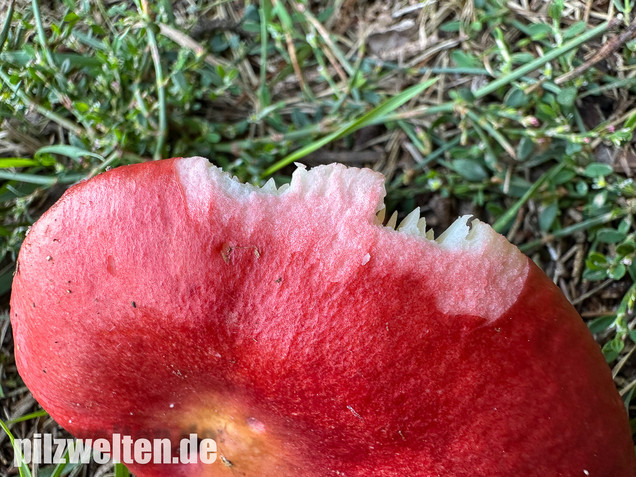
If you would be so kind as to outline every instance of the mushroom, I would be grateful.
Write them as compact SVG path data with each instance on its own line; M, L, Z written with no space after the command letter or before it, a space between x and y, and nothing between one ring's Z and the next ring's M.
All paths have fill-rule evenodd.
M218 457L214 463L136 463L128 466L139 477L236 475L266 477L305 476L596 476L633 477L636 466L627 415L600 350L574 308L532 261L484 223L463 216L435 240L416 209L396 229L382 226L384 183L381 173L336 164L295 170L290 186L260 188L240 183L202 158L192 157L120 167L74 186L33 226L21 249L10 303L18 370L36 399L55 420L75 436L96 439L118 434L138 438L168 438L175 452L182 438L215 439Z

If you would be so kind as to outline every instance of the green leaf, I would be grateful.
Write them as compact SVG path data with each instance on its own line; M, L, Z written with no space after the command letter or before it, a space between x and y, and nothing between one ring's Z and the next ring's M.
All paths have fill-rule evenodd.
M626 272L627 271L625 266L621 263L620 263L615 266L611 268L608 274L610 278L617 281L621 279L625 276Z
M615 360L624 348L624 341L617 335L615 338L605 344L602 348L603 353L607 362L611 362Z
M603 269L607 266L608 261L605 255L598 252L591 252L588 256L586 261L586 265L592 270L596 270Z
M74 103L74 106L77 111L81 113L85 113L89 111L90 111L90 107L87 103L80 101L78 101Z
M606 270L594 270L586 269L583 274L583 278L589 281L599 281L604 279L607 278L607 274Z
M586 22L581 21L573 24L565 30L562 34L563 38L567 40L573 38L577 36L585 31L587 26Z
M534 144L531 138L525 136L522 137L516 150L517 154L517 158L519 161L523 161L527 159L531 154L534 149Z
M624 218L625 219L621 220L617 228L618 231L625 234L628 234L631 229L632 224L631 217L630 219Z
M548 25L544 23L535 23L528 26L527 31L533 41L538 41L543 39L547 37L552 34L552 28Z
M476 56L466 53L461 50L453 50L451 54L451 58L457 67L465 67L472 68L479 67L483 66L482 63Z
M606 330L611 326L612 326L616 318L616 315L606 315L608 316L603 316L596 318L592 320L587 323L589 329L591 333L596 334L602 333Z
M625 122L625 128L627 128L633 130L636 126L636 113L633 113Z
M457 100L465 102L470 103L474 102L475 98L469 88L459 88L449 92L449 96L454 100Z
M86 156L96 158L103 162L104 158L100 155L80 148L75 146L65 145L61 144L57 145L46 146L39 149L35 154L35 158L37 159L44 154L48 153L51 154L56 154L65 156L77 161L82 157Z
M64 21L68 23L76 23L80 18L76 13L72 12L70 12L64 17Z
M559 212L558 202L554 201L544 208L539 217L539 225L541 230L545 232L549 231L557 216Z
M613 244L620 242L626 238L626 234L614 229L610 228L602 228L597 231L596 235L596 239L600 242L604 243Z
M616 249L616 253L620 256L624 256L629 255L635 252L636 250L636 242L630 240L618 245Z
M556 22L560 22L564 8L564 0L553 0L553 1L548 8L548 15Z
M480 182L485 180L488 178L488 174L485 168L477 161L469 159L457 159L452 162L453 169L465 179L474 182Z
M549 105L544 103L537 104L537 116L540 120L545 121L552 122L557 115L556 111Z
M579 196L583 197L584 196L588 193L589 188L586 182L585 182L581 180L576 182L575 189Z
M511 55L511 60L513 64L518 65L523 65L528 63L534 60L535 57L531 54L522 52L523 53L515 53Z
M521 108L525 106L529 103L529 98L523 90L517 87L512 87L508 94L506 95L505 102L506 106L516 109Z
M557 102L562 106L567 107L571 107L574 105L577 95L578 91L576 87L569 87L561 89L557 96Z
M588 165L582 173L588 177L595 178L603 177L612 173L614 169L610 165L602 163L595 162Z
M636 260L633 260L631 264L630 264L628 268L628 272L632 280L632 281L636 282Z
M459 20L455 20L444 23L440 26L440 30L446 32L456 32L460 31L461 24Z
M571 156L581 151L582 151L582 145L574 142L568 142L566 146L566 150L565 151L566 155Z
M553 180L553 184L558 185L569 183L575 176L576 178L576 173L573 171L569 169L565 169L556 174Z

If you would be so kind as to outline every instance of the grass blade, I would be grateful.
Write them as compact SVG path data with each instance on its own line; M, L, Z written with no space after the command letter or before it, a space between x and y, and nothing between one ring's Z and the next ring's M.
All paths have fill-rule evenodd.
M159 113L159 124L157 134L157 142L155 146L154 157L155 160L161 159L167 134L167 113L166 98L163 74L161 62L161 57L155 34L153 30L149 14L147 2L141 1L140 12L145 16L147 24L145 26L149 46L154 67L157 92L157 97Z
M0 32L0 52L1 52L7 39L12 20L13 16L14 8L14 2L15 1L11 0L7 11L7 15L1 31Z
M117 462L114 466L114 477L130 477L130 473L124 464L118 463Z
M66 469L68 465L67 460L68 462L69 451L68 447L63 456L61 461L57 464L55 468L51 474L51 477L61 477Z
M506 227L515 217L521 208L534 194L544 182L553 177L565 167L565 162L561 162L545 173L536 181L514 205L493 224L493 229L501 234Z
M267 66L268 32L267 27L271 17L271 9L272 11L270 0L262 0L261 5L259 9L261 42L260 47L260 84L259 93L260 109L264 108L268 106L270 96L267 87Z
M45 410L41 409L41 410L30 413L11 420L7 421L7 425L11 425L20 422L22 422L34 419L41 417L48 416L48 414Z
M415 85L405 90L401 93L389 99L357 119L349 122L340 129L298 150L277 162L264 171L263 176L266 177L297 160L313 152L331 142L347 135L373 122L378 123L381 119L424 91L436 82L438 79L431 79L423 83Z
M57 183L66 184L71 184L79 181L85 178L86 174L72 174L55 177L50 177L26 173L17 173L2 171L0 171L0 179L11 180L47 186L51 186Z
M20 460L20 465L18 466L20 477L31 477L31 473L28 467L25 462L20 448L15 441L15 439L6 423L0 420L0 425L9 438L15 454L16 460Z
M574 224L570 226L561 229L552 233L546 237L528 242L519 246L519 249L525 253L528 253L541 246L557 238L568 236L576 232L585 230L599 225L606 224L627 214L622 210L615 210Z
M38 166L39 162L28 158L12 157L10 158L0 158L0 169L5 168L18 168L25 167Z
M102 63L96 57L84 56L73 53L53 53L52 55L55 61L61 63L68 62L71 67L83 68L84 67L99 68ZM8 51L0 53L0 63L9 63L18 67L25 67L33 58L25 51Z
M48 47L47 36L44 29L41 16L38 0L32 0L32 7L37 33L38 39L43 50L46 59L49 66L55 69L56 66L54 60Z
M77 161L82 157L86 156L95 158L103 162L104 158L100 155L75 146L60 144L55 145L46 146L39 149L35 154L35 159L39 158L42 154L51 153L65 156Z

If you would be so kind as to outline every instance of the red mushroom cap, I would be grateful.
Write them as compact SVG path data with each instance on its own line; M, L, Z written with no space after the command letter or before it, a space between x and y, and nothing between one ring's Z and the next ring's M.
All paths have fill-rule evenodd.
M398 231L380 225L376 217L384 195L383 176L369 170L334 165L297 169L288 188L241 185L202 158L180 158L117 168L71 188L32 228L21 249L10 302L18 370L35 397L56 421L76 436L96 438L118 433L140 438L169 436L175 442L192 432L217 441L219 458L214 464L129 465L137 477L238 475L263 477L312 476L581 476L634 477L634 452L626 412L599 349L580 317L554 284L532 262L486 224L461 218L435 242L415 213L407 218Z

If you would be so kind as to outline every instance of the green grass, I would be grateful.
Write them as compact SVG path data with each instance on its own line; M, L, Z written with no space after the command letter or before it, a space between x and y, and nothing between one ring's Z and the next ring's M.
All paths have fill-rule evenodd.
M633 2L620 0L576 12L557 0L540 12L511 10L504 1L432 2L410 13L400 13L384 23L369 16L373 3L357 14L362 23L356 27L345 2L324 0L310 10L302 0L220 1L204 8L205 2L116 2L63 0L55 11L38 3L0 1L0 273L0 293L8 293L17 253L28 227L69 185L118 165L168 157L202 155L246 181L261 183L273 174L279 184L289 179L292 161L319 164L328 153L353 165L373 167L387 175L387 207L403 216L418 205L438 235L458 214L469 212L490 223L536 261L574 302L600 343L633 420L636 414L632 401L636 372L631 355L635 345L636 249L634 170L636 166L633 138L636 125L635 41L623 42L594 65L585 61L612 38L617 38L633 20ZM8 337L3 344L2 394L10 397L3 406L8 413L25 392L13 367ZM394 51L377 51L370 40L376 35L384 44L396 37L403 43ZM413 30L391 30L407 18L421 27Z

